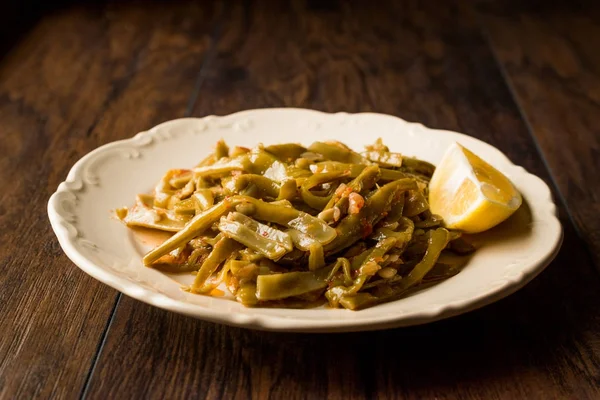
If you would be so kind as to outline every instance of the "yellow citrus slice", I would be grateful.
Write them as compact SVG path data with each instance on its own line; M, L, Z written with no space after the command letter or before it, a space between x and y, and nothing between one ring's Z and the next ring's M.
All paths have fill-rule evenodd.
M431 212L441 216L444 220L446 227L459 230L468 233L476 233L490 229L505 220L517 210L523 201L521 195L507 177L472 152L455 142L446 152L440 163L436 168L429 185L429 197Z

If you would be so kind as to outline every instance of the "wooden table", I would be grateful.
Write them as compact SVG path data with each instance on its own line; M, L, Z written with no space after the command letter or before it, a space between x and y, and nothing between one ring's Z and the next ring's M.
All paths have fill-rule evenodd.
M211 398L358 399L362 398L517 399L600 398L600 187L597 173L600 169L600 8L592 2L450 1L407 1L357 2L297 1L94 3L60 2L65 6L47 10L19 25L23 34L3 43L0 65L0 362L0 398ZM77 159L96 147L178 117L229 113L253 107L304 107L327 111L373 111L392 114L433 127L464 132L497 146L515 162L544 179L553 190L565 232L563 249L547 270L518 293L478 311L426 326L367 333L324 335L255 332L215 325L156 309L122 295L81 272L64 256L48 224L45 203Z

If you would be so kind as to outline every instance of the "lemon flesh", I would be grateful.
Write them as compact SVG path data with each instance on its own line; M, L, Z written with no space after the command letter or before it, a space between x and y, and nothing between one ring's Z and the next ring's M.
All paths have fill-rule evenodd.
M505 220L517 210L522 203L521 195L507 177L472 152L455 142L446 152L441 162L436 168L429 185L429 197L431 213L440 215L444 220L446 227L459 230L468 233L477 233L490 229Z

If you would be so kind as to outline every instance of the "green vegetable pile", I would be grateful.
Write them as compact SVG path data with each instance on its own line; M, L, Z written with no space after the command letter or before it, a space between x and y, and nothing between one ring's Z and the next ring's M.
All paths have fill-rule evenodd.
M392 152L379 139L360 154L337 141L316 142L307 148L297 144L229 148L222 140L218 142L213 153L192 170L169 170L156 186L152 195L138 195L135 206L117 210L118 217L131 228L141 227L175 233L145 256L142 261L147 266L171 273L196 273L194 282L187 290L200 294L211 294L222 282L243 305L269 307L310 307L327 302L331 306L356 310L401 297L414 288L445 279L459 272L462 258L450 254L464 255L474 250L457 232L444 229L441 218L429 212L428 184L435 167L427 162Z

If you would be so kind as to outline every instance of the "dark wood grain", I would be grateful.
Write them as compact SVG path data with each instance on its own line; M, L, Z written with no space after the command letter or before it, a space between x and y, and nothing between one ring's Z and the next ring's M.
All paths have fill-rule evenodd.
M450 399L597 398L600 373L600 316L597 310L599 278L573 228L561 208L566 240L558 257L541 276L513 296L479 311L426 326L369 333L329 335L310 335L254 332L198 321L156 309L123 296L90 383L89 398L109 398L117 395L134 398L282 398L294 399L337 398L446 398ZM431 2L389 2L374 7L340 2L256 2L228 7L216 46L218 51L214 62L208 64L193 115L224 114L248 108L282 106L310 107L328 111L380 111L436 127L462 131L487 141L503 150L516 162L550 182L550 178L471 11L447 1L443 7Z
M208 48L213 9L191 5L176 5L165 8L150 4L144 7L127 5L86 8L71 7L47 16L4 58L0 68L0 194L0 398L75 398L81 393L115 303L117 292L87 276L73 265L62 252L49 226L46 214L47 199L77 159L99 145L129 136L164 120L183 115L193 94L201 63Z
M515 96L524 112L560 189L564 196L582 238L592 250L596 265L600 269L600 185L597 173L600 169L600 52L597 45L600 34L600 3L596 1L578 2L539 2L496 1L480 7L482 20L498 59L504 69Z

